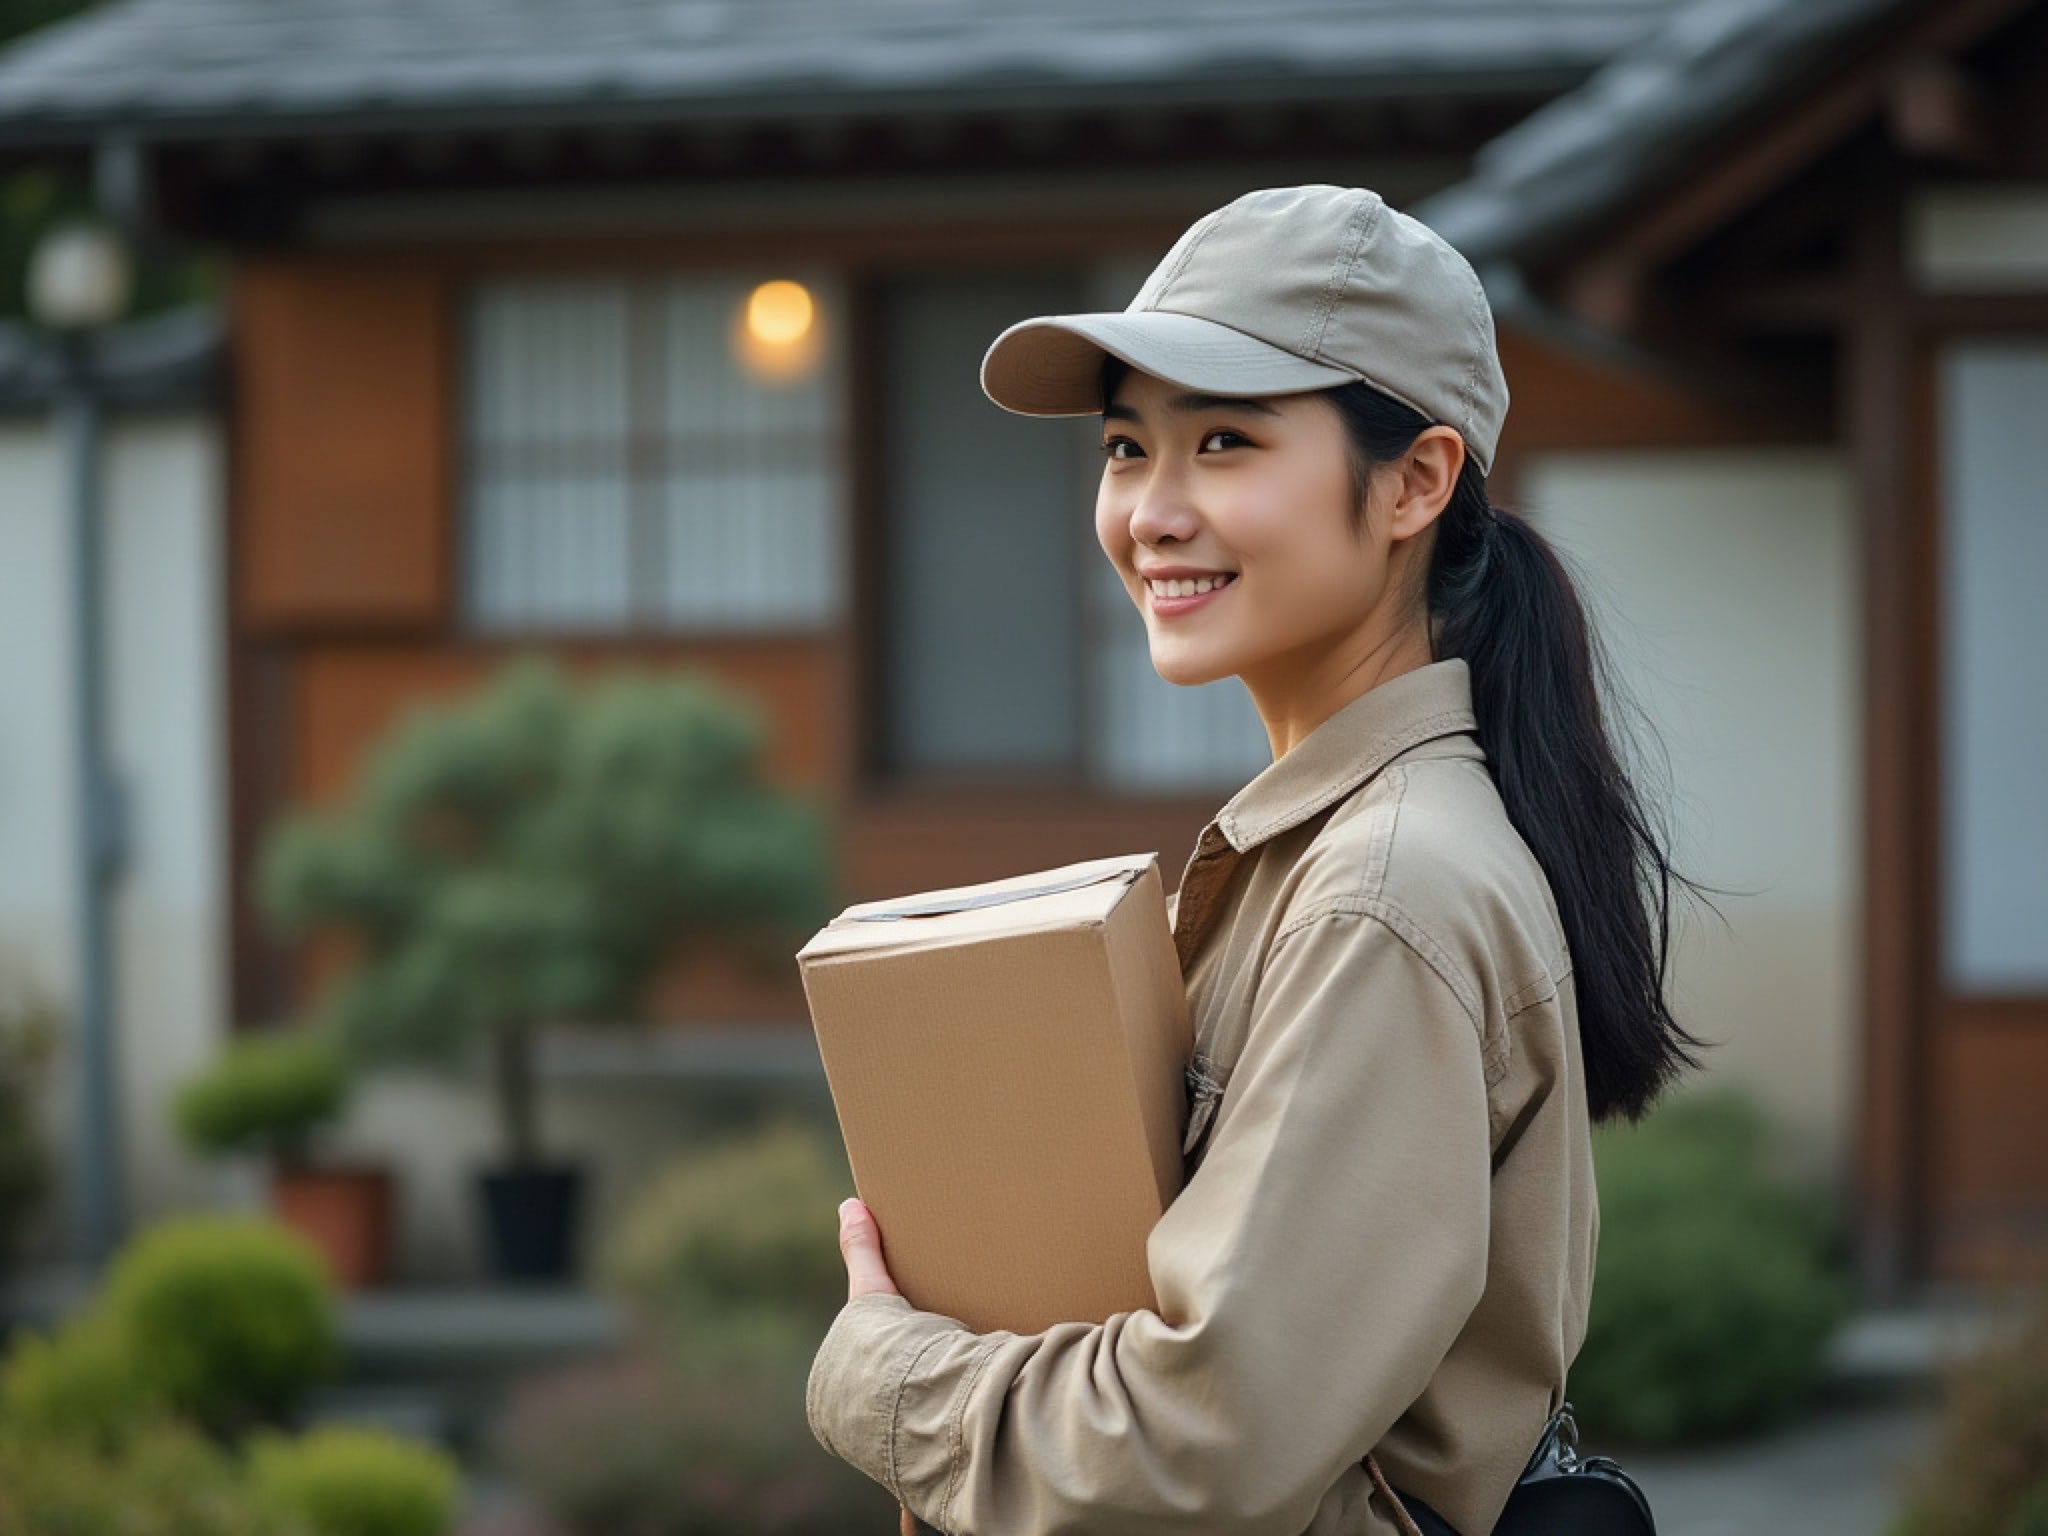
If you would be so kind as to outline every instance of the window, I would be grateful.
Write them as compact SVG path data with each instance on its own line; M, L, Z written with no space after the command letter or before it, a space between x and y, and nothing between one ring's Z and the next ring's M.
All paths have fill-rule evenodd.
M462 606L467 623L481 631L741 631L828 627L838 619L843 588L842 375L835 290L822 276L718 273L640 277L521 278L486 282L472 291L464 318L464 445Z
M2042 763L2048 756L2048 709L2040 682L2041 658L2048 653L2048 615L2039 599L2039 574L2048 562L2048 521L2029 451L2048 404L2048 337L2018 337L1947 342L1940 355L1942 550L1942 957L1947 985L1962 992L2039 994L2048 988L2048 805L2042 791Z
M1235 788L1270 762L1268 741L1247 693L1234 678L1190 689L1167 683L1152 669L1145 624L1097 543L1092 514L1101 461L1096 419L1038 420L1014 416L989 403L977 384L980 360L992 339L1014 321L1040 313L1122 308L1151 266L1105 265L1095 272L900 276L878 292L882 434L882 757L890 774L1086 782L1125 790L1195 791Z

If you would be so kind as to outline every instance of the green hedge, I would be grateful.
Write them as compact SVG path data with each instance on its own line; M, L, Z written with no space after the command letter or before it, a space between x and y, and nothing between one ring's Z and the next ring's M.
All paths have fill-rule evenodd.
M121 1332L100 1314L88 1313L47 1336L26 1334L15 1345L0 1376L0 1431L24 1438L63 1441L92 1454L112 1455L124 1450L140 1430L166 1416L164 1400L139 1373Z
M495 1431L496 1460L569 1536L831 1536L895 1529L896 1503L886 1491L818 1446L805 1416L805 1383L818 1336L809 1326L788 1325L777 1340L757 1322L747 1346L649 1348L551 1373L526 1383Z
M1710 1090L1671 1100L1637 1125L1602 1126L1593 1133L1600 1204L1600 1234L1588 1336L1568 1375L1568 1394L1589 1437L1653 1443L1707 1439L1768 1427L1799 1412L1824 1376L1827 1341L1852 1304L1837 1215L1828 1201L1772 1172L1768 1130L1760 1110L1730 1090Z
M136 1237L116 1258L102 1292L85 1311L49 1335L23 1335L0 1364L0 1536L448 1536L456 1524L460 1468L444 1453L373 1428L331 1427L292 1440L268 1426L291 1415L303 1391L332 1366L337 1351L333 1292L321 1261L301 1238L263 1221L237 1217L195 1216L166 1221Z
M308 1241L266 1220L230 1216L190 1216L160 1223L129 1243L111 1268L100 1304L110 1325L118 1331L142 1381L176 1412L217 1433L232 1433L279 1417L336 1364L339 1332L332 1286L320 1256Z
M316 1536L447 1536L455 1525L460 1473L454 1462L441 1452L371 1427L332 1426L294 1440L275 1435L262 1436L251 1446L249 1460L252 1483L271 1505L301 1517Z
M785 1115L752 1132L690 1155L663 1173L634 1201L605 1251L602 1268L608 1281L654 1323L672 1330L689 1330L695 1319L762 1309L829 1321L846 1299L847 1277L835 1237L837 1204L853 1191L844 1153L820 1132Z
M188 1427L163 1424L142 1433L118 1455L102 1454L71 1440L0 1432L0 1532L7 1536L319 1536L297 1518L274 1507L251 1488L234 1459Z
M646 1325L637 1346L613 1358L541 1376L525 1384L496 1428L495 1447L500 1464L569 1536L836 1536L843 1532L894 1529L897 1510L888 1492L818 1446L805 1417L805 1386L818 1341L845 1299L847 1282L836 1239L835 1207L853 1188L839 1140L784 1113L758 1128L682 1158L635 1201L606 1251L604 1271Z

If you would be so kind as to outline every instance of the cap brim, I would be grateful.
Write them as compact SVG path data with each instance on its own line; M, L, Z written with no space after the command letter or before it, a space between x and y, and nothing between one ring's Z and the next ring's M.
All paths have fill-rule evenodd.
M1008 411L1031 416L1093 415L1102 408L1097 384L1104 354L1114 355L1137 369L1185 388L1224 395L1255 396L1296 393L1336 386L1358 378L1354 373L1308 360L1218 322L1168 311L1146 310L1037 317L1010 326L990 345L981 365L981 385L990 399Z

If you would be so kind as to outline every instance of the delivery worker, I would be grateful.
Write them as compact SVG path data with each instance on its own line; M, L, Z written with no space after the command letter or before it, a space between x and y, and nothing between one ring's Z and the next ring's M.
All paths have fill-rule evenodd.
M813 1361L806 1406L816 1438L897 1496L905 1524L964 1536L1349 1535L1430 1529L1486 1536L1555 1409L1586 1331L1599 1223L1589 1133L1594 1121L1639 1117L1704 1044L1673 1020L1661 981L1670 891L1678 876L1609 736L1584 608L1556 554L1524 519L1489 502L1486 484L1508 402L1489 306L1471 265L1435 233L1366 189L1314 185L1254 191L1201 218L1179 238L1124 311L1027 318L994 339L980 377L995 404L1028 416L1100 415L1103 460L1094 529L1146 628L1154 669L1175 685L1238 677L1258 708L1274 758L1203 827L1170 906L1194 1023L1183 1188L1149 1235L1146 1253L1158 1307L1021 1334L975 1332L900 1295L886 1267L887 1234L858 1199L841 1207L849 1297Z

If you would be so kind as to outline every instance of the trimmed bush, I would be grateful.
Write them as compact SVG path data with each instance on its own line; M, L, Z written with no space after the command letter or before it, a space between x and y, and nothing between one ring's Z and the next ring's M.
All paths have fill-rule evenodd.
M259 1438L250 1448L249 1465L253 1484L271 1506L299 1516L316 1536L445 1536L455 1527L460 1475L455 1463L442 1452L371 1427L334 1426L317 1430L295 1441L271 1434Z
M692 1154L658 1178L632 1206L605 1256L604 1271L648 1325L635 1348L606 1360L549 1373L526 1382L497 1427L493 1445L504 1467L571 1536L831 1536L850 1530L892 1528L898 1510L886 1491L818 1446L806 1422L805 1385L820 1334L845 1300L846 1278L834 1235L834 1208L853 1186L837 1141L786 1113L758 1131Z
M2036 1292L2017 1332L1995 1338L1950 1369L1945 1385L1943 1418L1937 1437L1909 1478L1904 1505L1888 1536L2048 1536L2048 1287Z
M1841 1267L1836 1219L1827 1201L1771 1173L1766 1123L1755 1106L1723 1089L1675 1099L1637 1125L1603 1125L1593 1133L1601 1212L1600 1240L1588 1335L1569 1375L1568 1394L1589 1434L1644 1443L1670 1443L1759 1430L1783 1421L1805 1405L1824 1373L1826 1344L1854 1299Z
M820 1133L786 1116L755 1133L691 1156L664 1173L633 1203L604 1257L605 1277L653 1323L672 1329L691 1330L702 1319L758 1308L829 1320L846 1299L846 1274L834 1235L837 1203L853 1190L843 1153Z
M526 1383L498 1428L493 1447L501 1464L569 1536L840 1536L846 1532L894 1529L896 1500L857 1470L822 1450L809 1431L804 1405L805 1380L816 1343L815 1333L790 1331L773 1356L762 1346L718 1360L701 1353L692 1361L652 1350L556 1371Z
M298 1520L265 1504L247 1484L229 1458L190 1429L165 1424L150 1428L119 1456L99 1454L75 1442L12 1434L0 1435L0 1536L316 1536Z
M89 1313L49 1335L26 1335L15 1344L0 1375L0 1429L11 1434L64 1441L95 1454L113 1454L125 1448L140 1430L163 1417L164 1404L137 1373L123 1337L103 1318Z
M312 1031L297 1030L237 1039L225 1049L210 1068L184 1085L173 1104L174 1121L187 1144L205 1155L260 1150L287 1162L302 1156L310 1134L341 1111L348 1092L348 1073L334 1042Z
M217 1434L231 1434L282 1415L335 1364L338 1332L331 1284L318 1252L307 1241L269 1222L244 1217L194 1216L162 1222L131 1242L112 1266L102 1300L109 1322L119 1330L141 1380L177 1411Z

